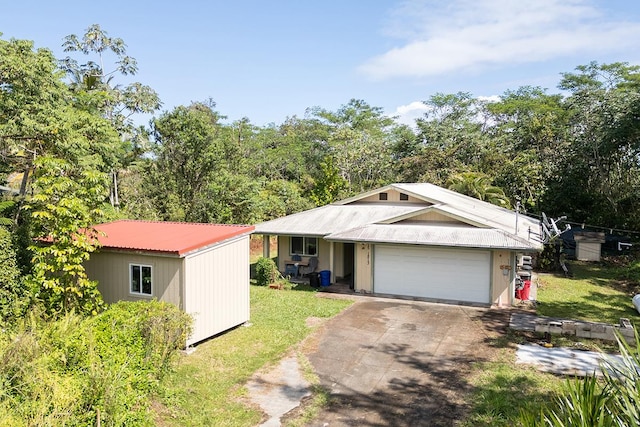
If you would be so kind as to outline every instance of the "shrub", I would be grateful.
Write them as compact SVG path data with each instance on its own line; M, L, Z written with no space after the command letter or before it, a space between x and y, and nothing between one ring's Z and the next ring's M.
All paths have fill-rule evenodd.
M266 258L262 257L257 260L256 265L256 284L260 286L265 286L271 283L274 283L278 278L279 272L275 263L271 258Z
M96 425L98 418L102 426L141 425L153 425L153 419L148 409L148 397L156 388L159 381L169 367L176 350L183 347L191 326L191 318L172 304L153 302L123 302L112 305L98 316L85 318L70 312L56 321L45 321L39 313L31 312L10 332L0 335L0 425Z
M20 273L16 260L16 255L11 240L11 233L2 227L0 227L0 326L7 322L11 322L23 314L29 302L29 296L22 284Z

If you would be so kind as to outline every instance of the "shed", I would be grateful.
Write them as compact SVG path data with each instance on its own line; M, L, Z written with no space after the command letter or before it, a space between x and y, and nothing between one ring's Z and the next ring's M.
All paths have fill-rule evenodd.
M601 232L596 232L582 231L580 232L574 232L574 239L576 243L576 259L584 261L600 261L601 253L601 247L605 240L605 235Z
M122 220L96 226L99 236L100 247L85 264L87 274L90 279L98 281L98 287L106 303L155 299L175 304L194 317L194 330L185 345L191 345L232 328L249 320L249 236L254 226Z

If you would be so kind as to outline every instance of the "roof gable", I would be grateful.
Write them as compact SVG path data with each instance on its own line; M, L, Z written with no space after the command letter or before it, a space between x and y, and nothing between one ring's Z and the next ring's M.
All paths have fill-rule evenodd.
M98 225L94 227L98 232L98 241L103 248L173 254L182 256L190 252L210 246L240 235L253 232L254 226L168 222L122 220Z

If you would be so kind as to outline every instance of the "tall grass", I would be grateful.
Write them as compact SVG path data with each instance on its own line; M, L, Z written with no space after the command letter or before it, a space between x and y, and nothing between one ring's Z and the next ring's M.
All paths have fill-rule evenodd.
M71 313L56 321L46 321L33 311L12 329L0 335L0 426L88 426L92 425L113 426L134 425L138 426L153 425L154 421L150 411L148 395L156 388L177 349L183 345L190 326L190 318L174 306L157 302L115 304L96 317L86 318Z

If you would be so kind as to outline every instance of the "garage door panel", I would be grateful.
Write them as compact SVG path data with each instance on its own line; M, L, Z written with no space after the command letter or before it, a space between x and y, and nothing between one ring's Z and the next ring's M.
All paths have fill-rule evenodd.
M374 292L418 297L486 303L490 302L490 251L446 249L431 248L408 246L376 245L375 250L374 281Z

